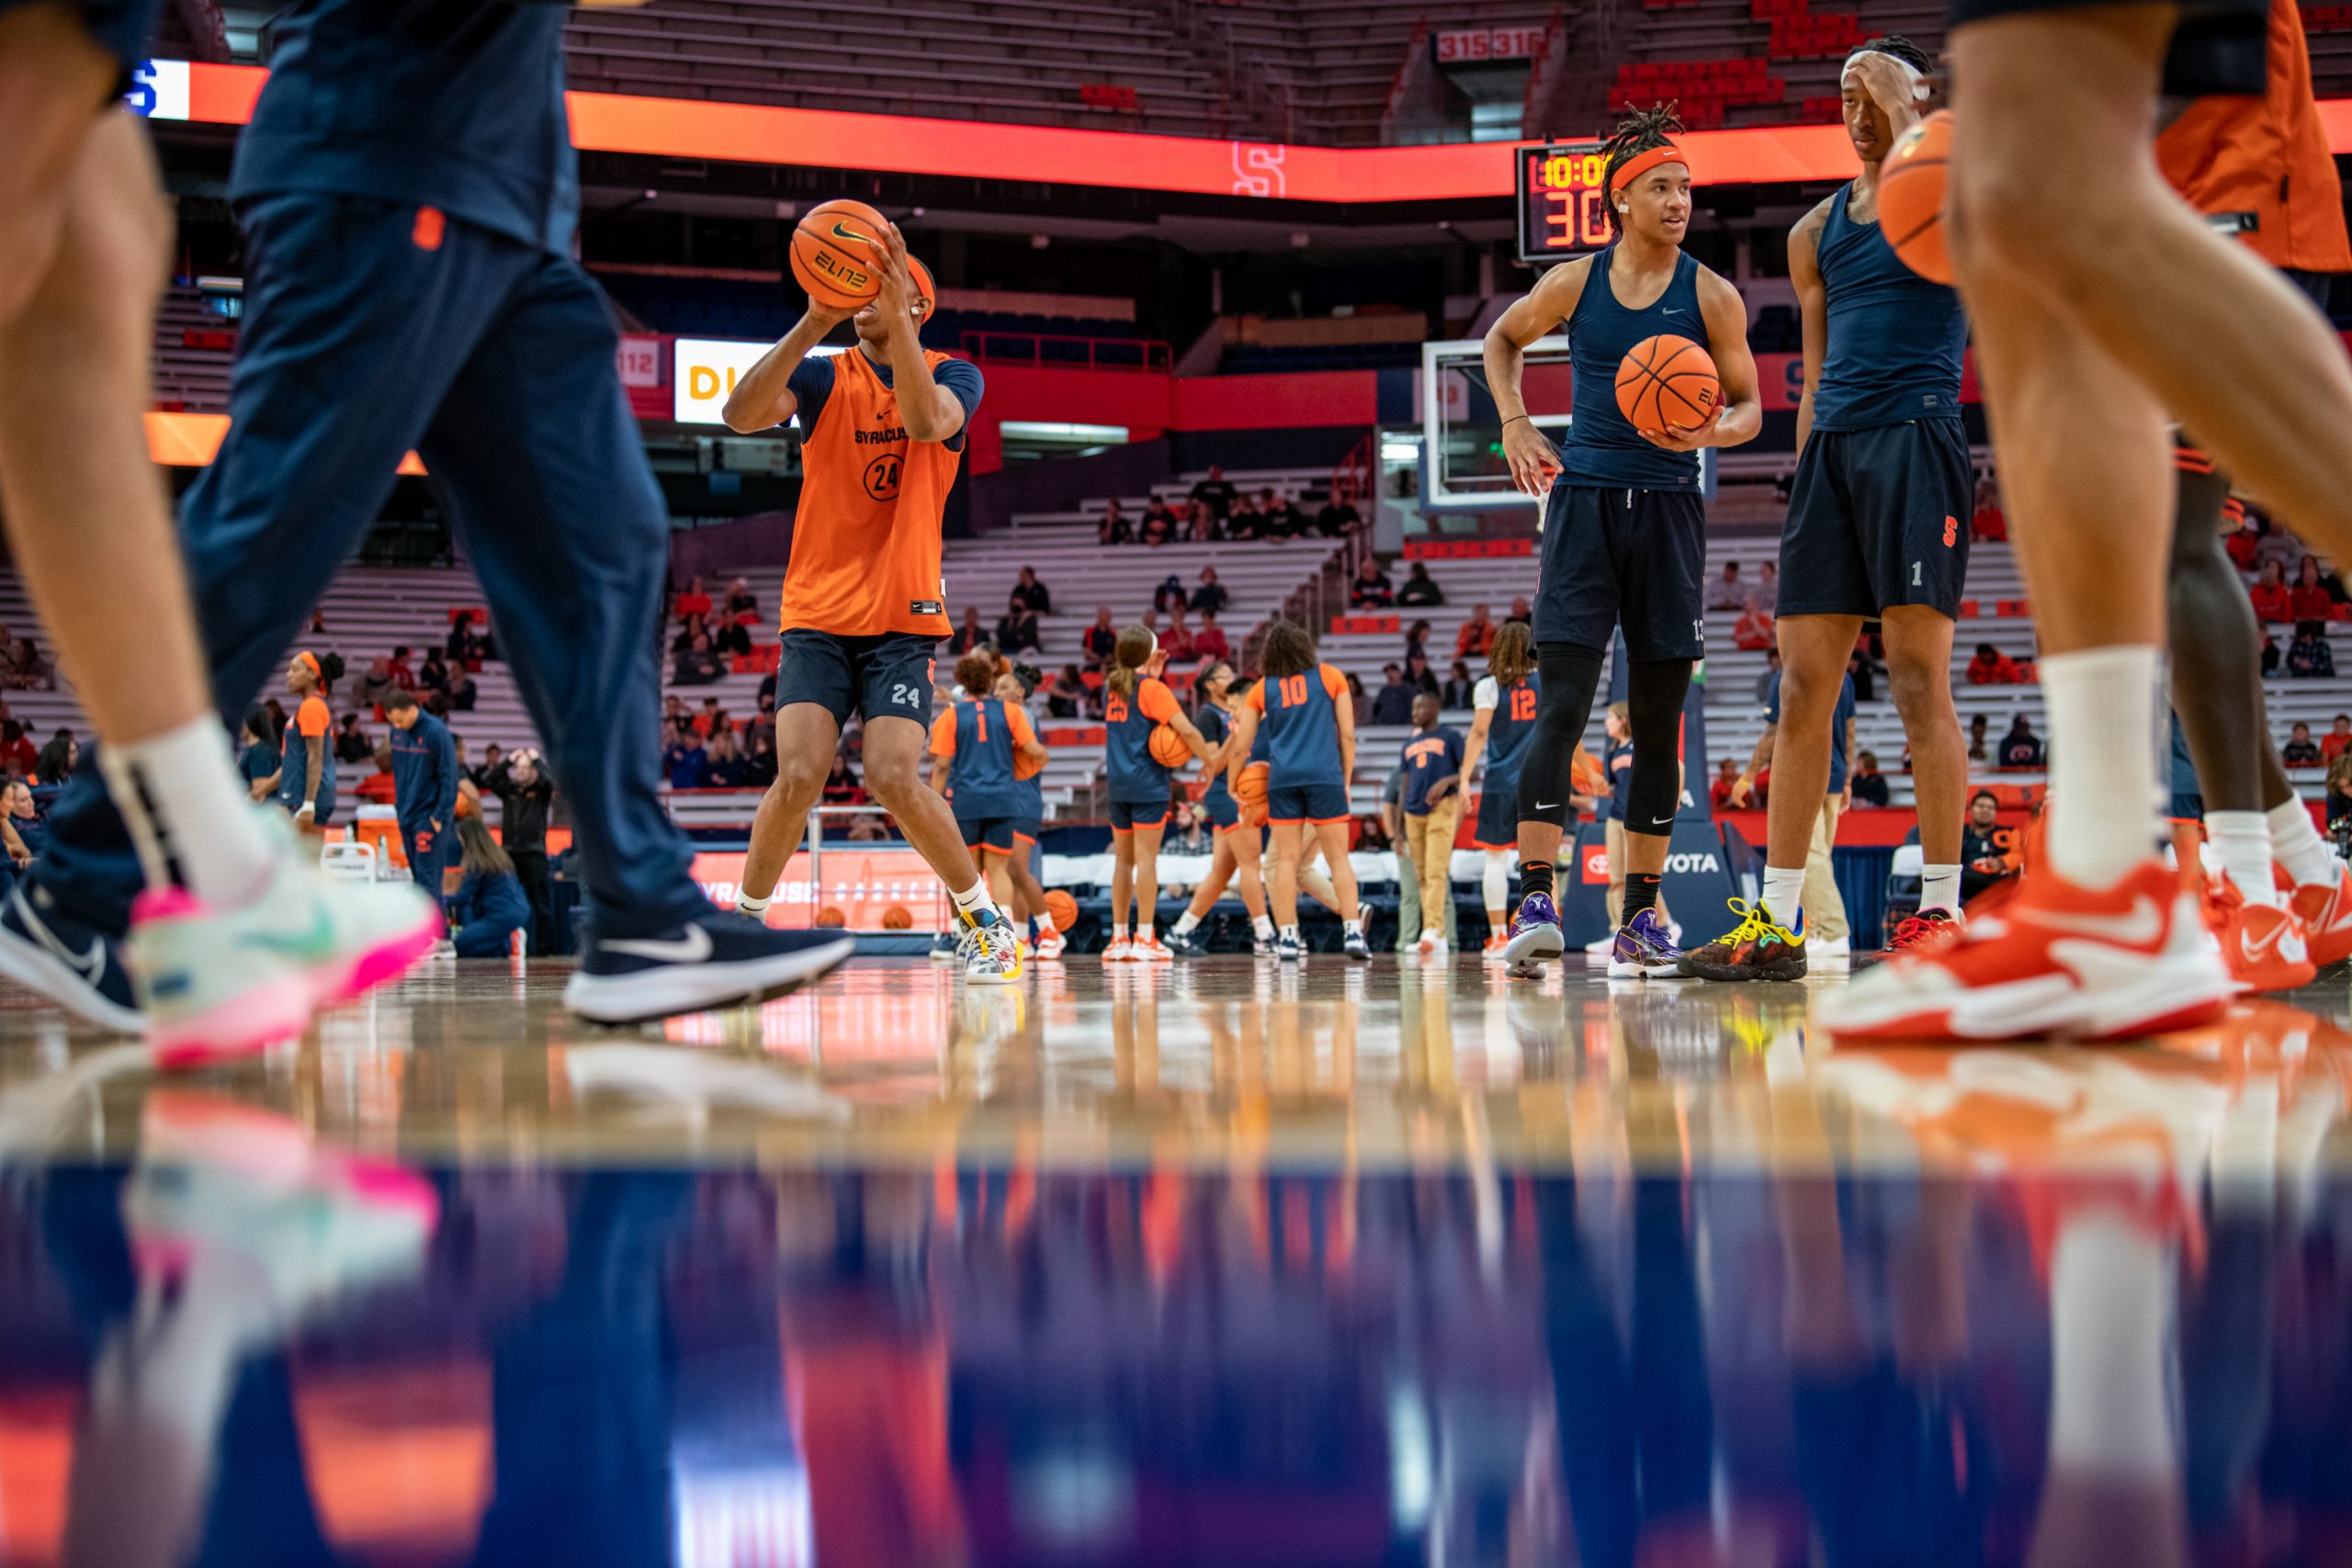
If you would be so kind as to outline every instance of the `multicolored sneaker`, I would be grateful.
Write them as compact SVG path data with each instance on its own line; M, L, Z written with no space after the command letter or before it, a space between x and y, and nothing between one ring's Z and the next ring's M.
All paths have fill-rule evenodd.
M1936 951L1880 965L1823 1002L1820 1022L1841 1038L2004 1040L2050 1035L2104 1040L2199 1025L2220 1016L2236 987L2191 898L2180 891L2175 873L2152 858L2106 890L2082 888L2049 867L2037 867L1996 912L1972 915L1965 936Z
M968 983L983 985L1005 985L1018 982L1023 972L1016 934L1010 921L995 908L985 908L965 917L968 929L969 950L964 963L963 975Z
M282 819L264 818L273 853L268 878L256 896L237 908L212 907L184 888L152 890L137 898L124 950L157 1066L170 1070L246 1055L300 1034L314 1010L347 1000L399 977L431 953L445 929L435 903L412 884L331 882L307 862Z
M1176 957L1192 958L1206 957L1208 952L1201 933L1203 928L1195 927L1192 931L1181 931L1171 929L1164 945L1170 954Z
M1808 974L1801 913L1795 931L1778 924L1763 903L1733 897L1726 906L1743 917L1740 924L1717 941L1683 954L1678 966L1683 976L1726 982L1797 980Z
M1504 952L1506 962L1515 964L1545 957L1557 957L1565 951L1560 918L1551 896L1541 892L1528 895L1521 901L1512 919Z
M1640 910L1616 933L1607 973L1611 978L1651 978L1679 977L1683 954L1674 946L1670 931L1652 908Z
M1928 954L1958 939L1965 929L1961 919L1951 912L1939 908L1928 909L1901 920L1884 950L1875 953L1856 953L1851 962L1857 972L1907 954Z

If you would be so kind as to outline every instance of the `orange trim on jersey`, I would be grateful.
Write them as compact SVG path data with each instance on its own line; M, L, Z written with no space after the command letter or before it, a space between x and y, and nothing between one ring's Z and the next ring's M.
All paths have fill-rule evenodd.
M305 696L298 710L297 722L300 733L307 738L315 739L327 735L333 728L332 713L327 704L316 694Z
M1164 682L1157 678L1148 678L1141 682L1137 694L1136 706L1145 717L1160 722L1167 722L1182 716L1182 708Z
M1329 663L1319 663L1317 667L1323 689L1327 694L1336 700L1344 697L1347 691L1344 672Z
M935 715L929 739L929 755L944 759L953 759L956 750L956 722L955 711L952 706Z
M1253 685L1244 700L1245 705L1262 715L1265 711L1264 693L1266 682L1262 679Z

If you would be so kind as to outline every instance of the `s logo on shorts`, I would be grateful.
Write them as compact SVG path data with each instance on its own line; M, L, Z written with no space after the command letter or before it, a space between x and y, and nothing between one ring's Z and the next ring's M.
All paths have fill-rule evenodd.
M1943 546L1950 549L1955 546L1958 528L1956 517L1948 514L1944 521Z

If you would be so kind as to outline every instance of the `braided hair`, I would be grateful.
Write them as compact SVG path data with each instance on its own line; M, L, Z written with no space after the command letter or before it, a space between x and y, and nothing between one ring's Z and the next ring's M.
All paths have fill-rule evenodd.
M1888 34L1870 39L1860 45L1855 52L1882 52L1906 63L1925 76L1933 74L1933 67L1924 49L1903 35Z
M1616 174L1628 160L1642 152L1668 144L1684 129L1676 113L1677 104L1658 104L1646 110L1636 110L1623 118L1604 145L1603 207L1613 231L1623 233L1623 222L1613 198Z

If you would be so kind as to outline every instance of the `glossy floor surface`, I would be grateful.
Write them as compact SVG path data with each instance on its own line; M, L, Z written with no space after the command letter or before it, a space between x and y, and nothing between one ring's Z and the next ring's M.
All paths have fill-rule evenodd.
M0 995L0 1563L181 1564L1608 1564L1623 1568L2352 1563L2352 993L2340 972L2295 998L2245 1004L2220 1026L2123 1049L1838 1050L1806 1023L1821 987L1613 983L1577 969L1518 982L1464 960L1441 972L1318 957L1301 971L1228 958L1173 968L1042 966L1021 987L976 991L925 964L863 963L766 1008L615 1034L565 1018L560 967L440 964L264 1062L169 1079L17 994Z

